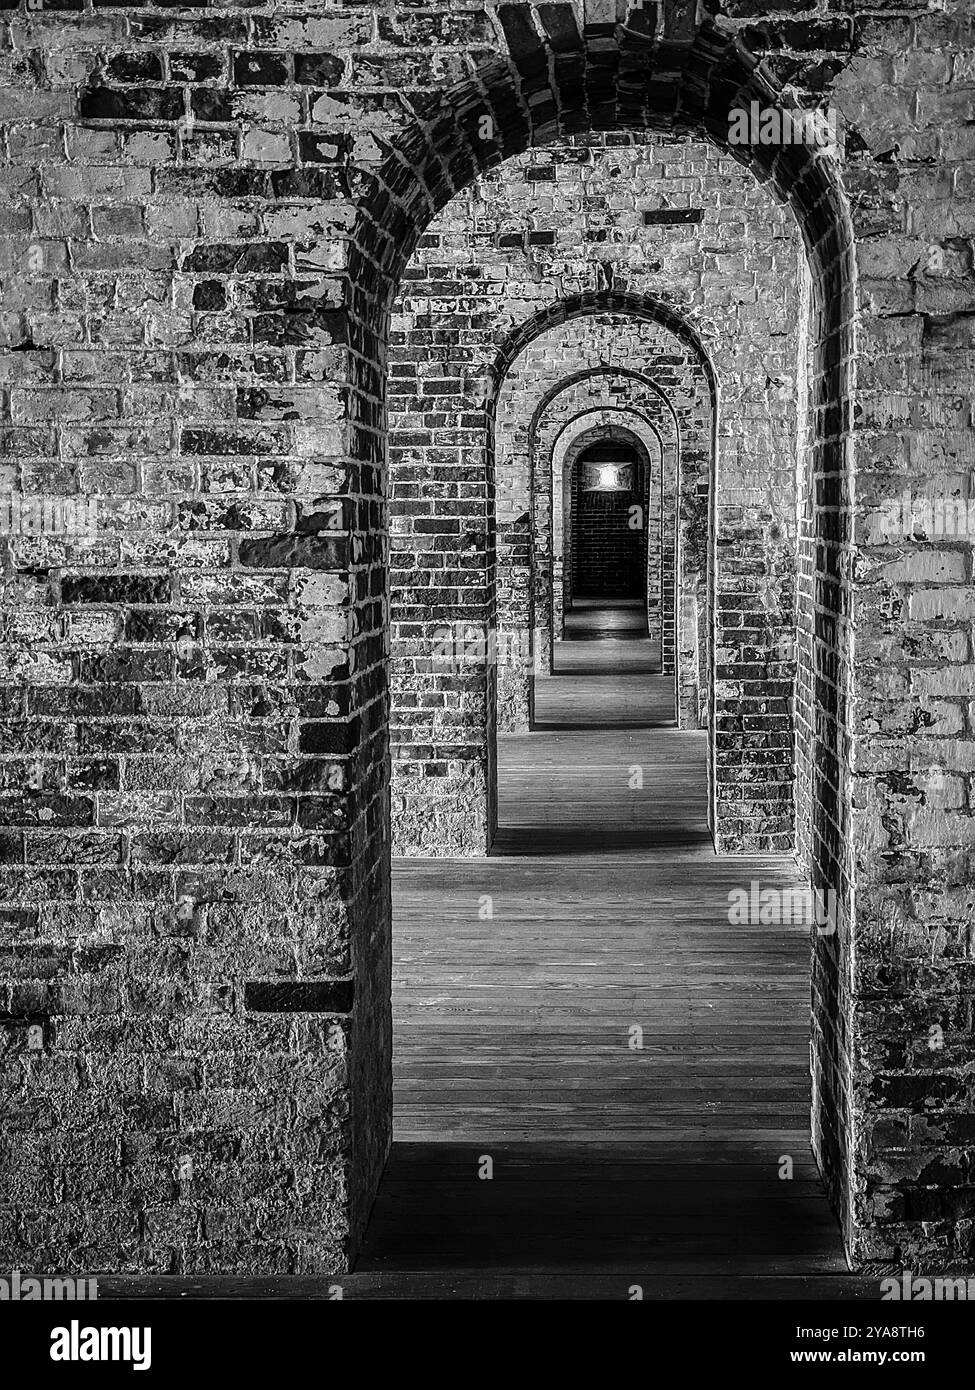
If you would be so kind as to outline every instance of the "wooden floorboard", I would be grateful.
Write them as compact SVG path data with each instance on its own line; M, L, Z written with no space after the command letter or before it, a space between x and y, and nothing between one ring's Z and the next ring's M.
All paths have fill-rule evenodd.
M364 1272L325 1278L306 1276L211 1277L109 1275L98 1277L99 1301L227 1300L303 1302L334 1301L337 1286L346 1300L539 1300L618 1301L631 1299L634 1280L625 1271L602 1274L587 1272L538 1273L455 1270L443 1268L434 1271ZM638 1281L644 1301L695 1300L771 1300L838 1301L878 1299L877 1285L848 1275L740 1275L733 1280L721 1275L643 1273Z
M369 1298L619 1298L623 1280L649 1279L652 1298L875 1297L847 1273L840 1241L809 1147L809 929L803 925L741 926L729 922L729 893L754 881L784 889L798 884L792 861L777 857L721 858L714 854L707 822L705 735L674 728L673 680L659 675L659 648L640 635L640 609L587 606L572 614L551 675L538 678L533 732L499 740L499 831L491 856L477 861L403 860L394 864L394 1147L350 1291Z

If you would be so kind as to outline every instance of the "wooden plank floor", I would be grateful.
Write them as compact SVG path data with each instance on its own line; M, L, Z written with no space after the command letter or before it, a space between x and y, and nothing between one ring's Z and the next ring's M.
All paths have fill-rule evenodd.
M394 1042L395 1145L352 1285L362 1297L626 1297L623 1286L647 1279L650 1297L856 1297L872 1295L846 1272L840 1241L809 1150L808 941L804 927L732 926L728 921L728 893L758 878L764 886L792 886L797 878L788 859L715 857L706 825L705 740L674 729L672 681L657 674L657 655L629 614L590 610L574 622L556 653L556 674L539 680L535 705L542 728L499 742L500 828L493 855L480 861L397 861L394 873ZM479 1176L486 1156L494 1162L491 1180ZM785 1158L794 1166L790 1181L778 1177Z

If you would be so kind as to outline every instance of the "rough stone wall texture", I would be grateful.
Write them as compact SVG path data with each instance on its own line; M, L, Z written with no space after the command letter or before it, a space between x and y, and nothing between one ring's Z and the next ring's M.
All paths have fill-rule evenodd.
M753 144L746 157L754 177L788 202L804 235L811 307L800 602L801 836L815 882L841 898L841 931L814 941L814 1138L856 1265L969 1266L973 1254L972 947L972 537L875 534L875 509L920 483L938 493L970 488L975 127L970 123L975 26L967 3L845 1L827 10L749 0L690 6L606 4L296 4L2 9L3 430L6 483L25 496L98 499L96 528L6 538L4 580L11 679L5 688L2 989L5 1125L0 1233L10 1265L191 1270L336 1269L348 1262L383 1160L389 1133L389 851L384 393L389 312L415 242L450 199L502 158L585 131L634 128L726 142L729 104L778 101L779 82L802 102L833 101L848 124L843 157Z
M975 1124L973 1120L973 785L972 524L940 536L922 524L914 536L888 528L878 537L877 511L898 492L947 499L972 497L971 311L975 296L971 242L975 216L975 130L970 123L975 20L968 5L948 5L943 13L905 12L857 21L855 50L834 83L833 96L867 146L846 171L857 244L859 319L855 368L856 484L849 525L856 560L839 623L850 630L842 676L855 693L847 756L855 781L822 833L843 837L843 855L855 906L847 934L856 942L854 963L843 955L836 976L839 1015L850 1020L851 1059L848 1076L855 1257L970 1268L975 1251Z
M488 635L495 629L496 545L493 472L483 403L465 380L470 349L456 345L463 330L443 327L430 314L399 349L390 378L391 704L393 847L395 854L474 855L486 853L493 831L488 750L496 735L493 712L494 652Z

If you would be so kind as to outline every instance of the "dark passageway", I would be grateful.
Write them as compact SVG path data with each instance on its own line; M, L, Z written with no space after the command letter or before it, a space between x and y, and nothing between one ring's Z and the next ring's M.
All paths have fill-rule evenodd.
M608 601L640 597L644 590L646 562L646 526L631 524L635 509L646 510L646 480L642 478L640 463L634 451L613 443L592 445L581 454L573 470L571 503L570 540L573 568L573 594Z
M639 605L576 604L550 675L537 678L537 730L499 740L500 828L491 858L478 860L400 860L394 871L394 1147L352 1286L366 1296L502 1296L529 1289L536 1296L624 1297L635 1282L651 1297L829 1296L856 1292L809 1148L808 927L730 926L728 891L751 876L785 887L797 881L787 859L722 860L714 855L706 823L705 735L675 729L672 677L663 677ZM792 1179L779 1178L783 1155L793 1159Z

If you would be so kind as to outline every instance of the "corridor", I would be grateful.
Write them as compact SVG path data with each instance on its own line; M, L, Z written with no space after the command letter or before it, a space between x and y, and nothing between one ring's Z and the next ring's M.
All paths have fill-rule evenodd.
M738 926L728 921L728 892L758 879L767 887L796 882L789 860L716 858L706 823L706 736L674 728L672 678L659 675L659 653L645 637L639 606L577 606L556 651L554 675L537 678L535 731L502 739L499 746L500 827L491 858L471 861L401 860L394 865L394 1149L349 1294L364 1297L631 1297L637 1285L645 1298L856 1297L863 1290L846 1272L839 1236L809 1151L808 929L802 926Z

